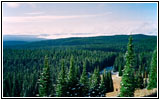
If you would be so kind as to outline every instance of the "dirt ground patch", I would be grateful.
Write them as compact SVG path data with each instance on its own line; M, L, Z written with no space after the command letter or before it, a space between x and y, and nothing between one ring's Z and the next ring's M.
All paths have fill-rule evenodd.
M109 97L117 97L117 96L120 92L120 87L121 77L120 77L117 75L112 75L113 82L114 86L114 91L112 92L106 93L106 96Z
M112 92L106 93L106 97L117 97L119 95L120 91L120 87L121 77L120 77L117 75L112 75L113 82L114 86L114 91ZM134 94L136 98L137 97L142 97L150 95L157 92L157 88L151 90L143 89L136 89Z
M143 89L137 89L134 94L136 98L137 97L142 97L150 95L157 92L157 88L155 88L151 90Z

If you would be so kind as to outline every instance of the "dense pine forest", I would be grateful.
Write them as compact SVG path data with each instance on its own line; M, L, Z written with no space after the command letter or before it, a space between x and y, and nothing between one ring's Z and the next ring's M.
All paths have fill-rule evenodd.
M124 97L130 97L134 96L134 90L137 88L143 89L144 88L152 89L157 87L157 76L156 72L157 68L157 53L156 49L157 43L157 36L140 35L132 35L132 37L125 35L106 36L92 37L71 38L59 39L36 41L32 42L24 41L3 41L3 96L6 97L71 97L105 97L105 94L113 91L114 87L113 84L112 73L117 72L122 76L121 89L121 93L117 96ZM106 71L105 67L113 66L113 71ZM103 74L99 72L103 70ZM125 81L129 79L129 82ZM129 86L128 84L133 84Z

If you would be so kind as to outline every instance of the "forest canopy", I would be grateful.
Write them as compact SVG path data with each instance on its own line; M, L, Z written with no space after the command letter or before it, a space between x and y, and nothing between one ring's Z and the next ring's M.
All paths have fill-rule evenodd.
M4 41L3 44L3 97L26 97L49 96L53 97L56 96L101 96L105 96L105 93L113 91L113 85L111 76L111 72L101 74L103 75L100 78L100 71L109 66L113 66L113 71L116 72L118 71L122 77L125 64L125 54L127 50L127 46L129 35L118 35L116 36L105 36L95 37L75 38L71 38L50 40L46 40L34 42L17 43L18 41L14 44L14 42ZM150 69L150 65L155 63L152 59L153 51L155 50L157 43L157 37L155 36L137 35L133 35L134 53L134 69L136 73L140 72L142 78L148 78ZM69 94L65 94L63 90L67 90ZM80 94L76 91L83 91L83 94ZM110 85L104 84L106 83L110 83ZM139 88L140 84L136 87ZM46 89L43 88L45 85ZM95 90L98 88L100 90ZM44 77L47 75L47 78Z

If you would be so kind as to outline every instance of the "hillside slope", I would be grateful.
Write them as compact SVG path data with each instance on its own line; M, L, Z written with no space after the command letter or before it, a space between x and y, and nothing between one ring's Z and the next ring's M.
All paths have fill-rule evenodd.
M115 52L120 51L125 52L126 50L126 46L128 42L128 35L117 35L113 36L107 36L89 37L83 37L71 38L57 39L45 40L33 42L29 42L23 45L21 45L17 47L16 46L18 42L18 40L15 45L11 42L9 43L12 43L12 45L8 44L6 46L4 42L3 46L5 47L20 48L49 48L56 47L60 48L69 47L75 47L79 49L97 50L106 51L111 51ZM136 51L138 50L140 53L145 47L145 50L149 51L153 51L153 50L156 45L157 37L155 36L150 36L139 34L137 35L133 35L133 43L136 44L135 47Z

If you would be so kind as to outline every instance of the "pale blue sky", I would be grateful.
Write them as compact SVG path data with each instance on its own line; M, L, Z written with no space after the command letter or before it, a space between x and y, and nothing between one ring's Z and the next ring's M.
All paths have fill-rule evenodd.
M132 31L132 34L137 34L141 33L151 35L157 35L157 3L3 3L3 27L2 25L4 35L37 35L38 37L49 38L54 38L75 37L79 37L94 36L105 35L128 34Z

